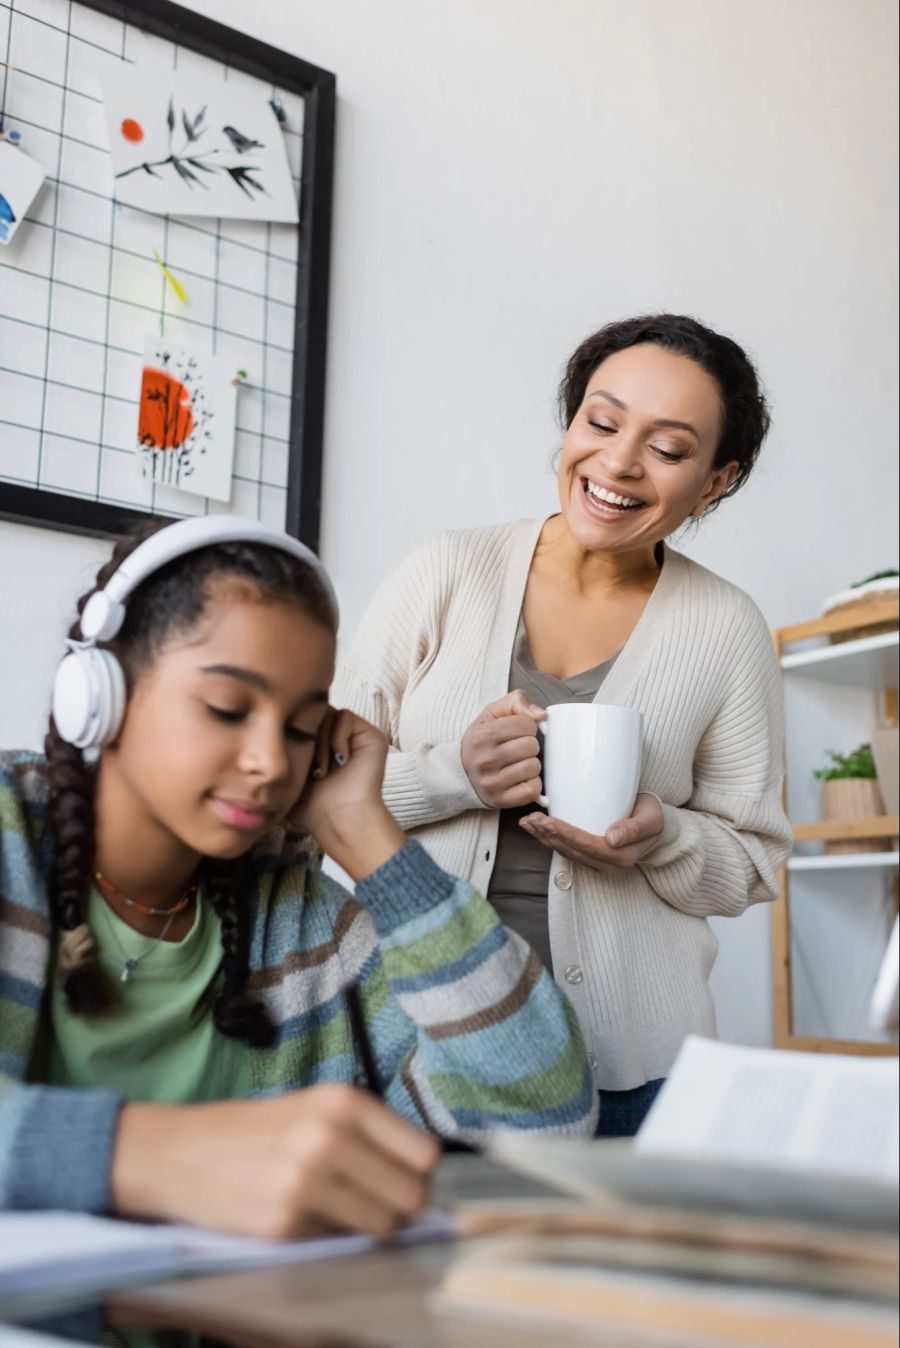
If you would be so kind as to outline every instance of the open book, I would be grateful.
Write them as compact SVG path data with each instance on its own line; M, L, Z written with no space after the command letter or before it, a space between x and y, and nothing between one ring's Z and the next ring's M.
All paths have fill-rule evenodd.
M689 1036L667 1081L633 1144L542 1140L537 1144L514 1133L500 1134L488 1147L495 1160L586 1200L615 1198L652 1205L715 1209L891 1232L897 1228L900 1125L898 1061L894 1058L863 1058L744 1048Z
M567 1195L567 1199L471 1205L459 1214L461 1234L492 1236L450 1267L437 1302L452 1313L513 1317L660 1336L662 1342L732 1343L771 1348L885 1347L896 1344L898 1165L898 1062L744 1049L690 1037L635 1142L528 1140L510 1132L488 1145L494 1159Z

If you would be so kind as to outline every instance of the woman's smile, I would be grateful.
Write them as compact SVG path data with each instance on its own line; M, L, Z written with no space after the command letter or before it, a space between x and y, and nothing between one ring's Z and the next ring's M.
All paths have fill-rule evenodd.
M584 507L588 514L605 522L618 521L628 516L633 516L646 507L648 503L640 497L618 491L606 481L593 476L580 476L579 482L583 498Z

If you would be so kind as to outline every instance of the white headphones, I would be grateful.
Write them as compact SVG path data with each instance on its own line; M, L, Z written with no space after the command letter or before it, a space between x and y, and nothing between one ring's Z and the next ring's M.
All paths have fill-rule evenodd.
M111 640L123 625L128 597L149 575L181 555L222 542L253 542L276 548L301 560L313 569L326 591L337 626L338 606L333 586L323 566L312 550L288 535L268 527L253 519L230 514L183 519L161 530L139 545L112 575L104 589L90 596L80 619L81 641L68 640L69 651L58 667L52 693L52 714L60 737L83 750L98 750L113 741L121 726L126 702L125 676L119 661L111 652L97 648L97 643Z

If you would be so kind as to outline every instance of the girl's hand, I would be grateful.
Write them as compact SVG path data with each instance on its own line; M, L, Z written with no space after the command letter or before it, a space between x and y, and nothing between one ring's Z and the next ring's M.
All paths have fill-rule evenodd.
M329 708L320 729L309 782L290 816L290 822L311 832L323 850L356 880L362 879L386 861L406 842L405 836L385 806L381 794L388 744L380 731L350 711Z
M574 861L602 872L610 873L634 866L655 847L664 826L662 810L656 797L648 794L639 794L630 817L611 826L604 837L593 835L557 819L538 813L528 815L520 821L520 826L546 846Z
M119 1215L175 1220L248 1236L284 1239L308 1236L341 1229L385 1237L422 1211L427 1201L430 1177L440 1153L436 1141L389 1111L375 1098L346 1084L310 1087L273 1099L193 1105L127 1104L120 1117L111 1173L112 1205Z
M461 742L460 755L463 767L476 793L486 806L499 809L525 806L535 801L541 791L539 748L536 732L537 723L546 718L546 712L528 699L524 691L516 690L488 705L468 727Z

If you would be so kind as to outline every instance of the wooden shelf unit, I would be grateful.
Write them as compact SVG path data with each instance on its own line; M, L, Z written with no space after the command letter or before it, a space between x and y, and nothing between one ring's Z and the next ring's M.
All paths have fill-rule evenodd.
M900 603L895 597L867 604L864 612L853 610L774 630L773 639L780 666L788 673L809 674L820 673L824 665L840 677L840 661L877 660L896 648L900 626ZM777 875L779 892L771 914L773 987L773 1036L775 1047L808 1051L874 1056L897 1056L897 1044L851 1039L816 1037L794 1033L792 991L789 868L786 864ZM833 820L793 824L794 843L803 842L896 838L900 832L900 816L881 815L862 820ZM897 866L897 853L855 853L833 858L846 866ZM851 632L860 634L856 639L806 650L785 657L785 646ZM879 684L883 696L885 724L898 725L898 689L892 682ZM894 905L898 904L897 878L894 882ZM892 633L882 631L887 623L895 625ZM878 637L865 634L869 628L878 630Z

